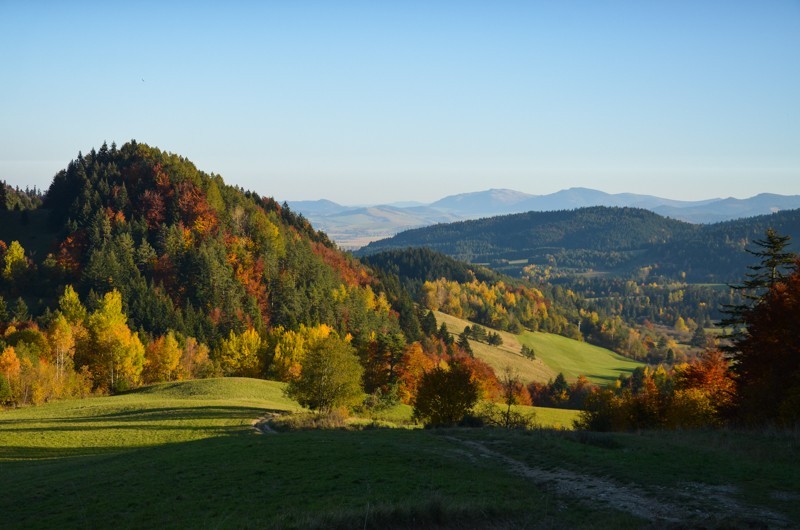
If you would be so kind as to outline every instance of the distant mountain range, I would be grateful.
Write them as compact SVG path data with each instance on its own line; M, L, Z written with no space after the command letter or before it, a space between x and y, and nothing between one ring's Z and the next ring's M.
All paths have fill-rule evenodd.
M328 200L289 202L290 209L304 214L316 228L324 231L343 248L354 249L409 229L450 222L532 211L560 211L593 206L630 207L646 209L670 218L697 224L706 224L773 213L780 211L800 208L800 195L788 196L764 193L746 199L718 198L696 201L680 201L653 196L628 193L611 194L587 188L571 188L546 195L533 195L509 189L495 189L449 196L427 205L413 202L371 206L344 206Z
M642 208L595 206L576 209L545 212L533 211L425 227L406 231L389 238L371 243L355 253L361 256L408 248L427 248L464 261L488 265L496 270L515 276L525 266L534 265L575 274L609 274L642 279L651 274L682 280L705 283L738 282L755 258L744 251L757 239L762 239L768 227L800 243L800 209L712 224L694 224L667 218ZM795 242L789 247L793 252L798 248Z

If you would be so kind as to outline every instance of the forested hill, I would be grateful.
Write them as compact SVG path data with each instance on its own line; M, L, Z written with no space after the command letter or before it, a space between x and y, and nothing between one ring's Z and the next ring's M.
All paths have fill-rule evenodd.
M790 210L774 214L708 225L696 225L669 219L641 208L592 207L552 212L531 212L432 226L406 231L391 238L371 243L359 251L358 255L367 255L387 250L411 247L428 247L456 258L501 268L510 261L519 263L520 267L528 264L580 271L604 271L628 275L645 270L683 277L696 281L736 281L750 262L749 257L743 250L753 239L761 237L769 226L798 240L800 236L800 210Z
M431 226L403 232L391 238L369 244L360 253L369 254L388 249L415 246L425 246L460 259L479 260L511 252L522 252L543 247L601 250L609 249L628 250L637 249L647 245L669 241L678 235L689 234L697 230L698 226L665 218L646 210L630 208L591 207L550 212L530 212Z
M10 311L16 299L24 301L32 317L43 317L53 310L66 285L72 285L91 309L103 294L113 290L121 292L124 310L133 328L155 336L174 331L212 345L231 333L253 328L260 333L274 328L296 329L300 326L328 325L343 335L399 330L387 301L379 295L376 281L361 264L337 250L323 233L315 231L303 217L267 198L225 184L220 176L204 173L184 158L132 141L119 148L112 144L79 156L55 176L40 208L22 212L4 211L0 225L0 259L7 266L0 278L0 296L6 300Z

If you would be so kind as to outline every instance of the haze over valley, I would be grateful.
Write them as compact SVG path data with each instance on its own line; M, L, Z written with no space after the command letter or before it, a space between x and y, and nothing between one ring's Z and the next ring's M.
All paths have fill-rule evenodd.
M590 206L609 206L643 208L667 217L688 222L706 224L800 208L800 195L785 195L762 193L746 199L726 198L713 198L695 201L686 201L629 193L611 194L587 188L571 188L546 195L533 195L513 190L497 189L452 195L428 204L417 203L362 206L347 206L323 199L312 201L288 201L290 207L303 215L345 249L357 249L373 241L392 236L404 230L442 223L532 211L548 211L569 210Z

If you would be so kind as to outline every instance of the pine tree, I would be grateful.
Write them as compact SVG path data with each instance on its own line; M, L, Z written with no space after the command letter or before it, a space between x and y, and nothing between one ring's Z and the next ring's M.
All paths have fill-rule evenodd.
M746 249L748 253L760 259L759 263L749 266L745 281L741 284L730 286L734 289L742 292L746 302L739 305L724 305L722 311L726 316L720 323L722 327L731 329L724 337L731 342L721 347L730 354L735 348L735 344L746 336L746 332L743 328L748 315L761 300L765 292L787 277L787 272L797 257L796 253L785 251L790 242L790 236L782 236L770 227L766 232L765 239L752 242L758 247L754 250Z
M5 322L7 321L9 316L8 311L7 304L4 298L0 295L0 322Z
M468 354L473 355L473 351L469 342L468 335L466 330L460 334L458 339L457 344L461 350Z
M16 322L27 322L30 318L28 307L23 298L19 297L16 302L14 307L13 314L13 320Z

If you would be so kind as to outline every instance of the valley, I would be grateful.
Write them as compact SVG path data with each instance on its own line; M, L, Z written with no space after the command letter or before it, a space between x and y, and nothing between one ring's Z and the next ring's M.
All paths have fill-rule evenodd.
M314 225L327 233L343 249L356 250L374 241L391 237L406 230L438 224L535 211L539 212L568 210L596 206L643 208L665 217L697 224L710 224L800 208L800 197L765 193L745 199L717 198L695 201L682 201L629 193L611 194L587 188L572 188L545 195L535 195L507 189L494 189L448 196L428 204L351 206L345 206L328 200L304 201L289 201L289 206L309 219Z
M95 527L113 520L117 526L315 528L611 527L793 525L797 520L797 439L792 429L753 430L762 417L785 428L795 421L792 381L772 386L758 371L764 343L776 335L791 352L800 277L794 269L791 238L798 230L797 210L703 226L665 218L646 210L604 206L554 212L531 212L420 228L366 246L354 257L301 214L267 197L226 184L220 176L201 172L188 159L131 141L81 154L57 174L46 194L3 187L5 209L0 210L0 400L0 503L10 528ZM739 375L717 348L730 344L717 324L725 304L739 307L751 330L746 340L733 338L738 362L749 363L752 380ZM749 293L724 285L748 272L761 303L743 307ZM775 349L781 374L792 374L792 356ZM748 269L750 250L773 265ZM352 212L366 228L378 211Z

